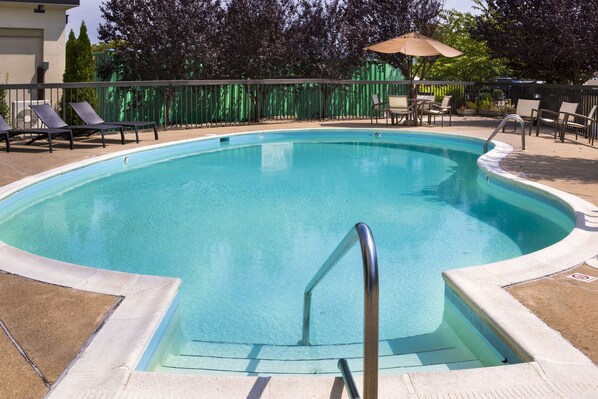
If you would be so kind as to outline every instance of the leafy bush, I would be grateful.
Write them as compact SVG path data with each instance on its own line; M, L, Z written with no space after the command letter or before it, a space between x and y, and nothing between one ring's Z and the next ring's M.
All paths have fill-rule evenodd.
M486 92L480 92L479 95L479 102L492 101L493 101L493 99L490 93Z
M501 89L494 89L492 92L492 97L495 99L500 99L504 98L504 91Z
M6 90L0 90L0 114L4 119L8 121L9 111L9 107L6 101ZM8 81L8 73L6 73L5 76L4 83L6 84Z
M493 100L491 99L480 99L478 103L478 110L481 111L496 111L497 109Z

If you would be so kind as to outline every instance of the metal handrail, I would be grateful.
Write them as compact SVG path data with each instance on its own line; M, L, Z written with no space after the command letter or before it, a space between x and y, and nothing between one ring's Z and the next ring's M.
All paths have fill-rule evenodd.
M348 395L350 399L361 399L359 392L357 388L350 369L347 360L342 358L338 361L337 365L340 371L347 390Z
M25 89L33 90L42 89L89 88L112 87L176 87L199 86L221 86L241 84L246 85L285 85L308 84L343 84L347 85L360 84L369 84L406 85L411 82L408 80L349 80L319 79L313 78L309 79L301 78L295 79L230 79L222 80L218 79L202 80L167 80L133 81L95 82L72 82L50 83L4 83L0 82L0 90ZM474 86L475 82L461 81L425 81L426 85L447 85Z
M364 275L364 345L363 366L364 380L363 384L364 398L369 399L376 399L378 388L378 348L379 326L379 284L376 248L373 236L368 226L363 223L357 223L347 234L320 268L305 289L304 298L303 332L300 344L309 346L311 299L312 291L317 285L359 239L361 249Z
M501 128L505 126L505 124L511 120L513 120L520 123L521 128L522 144L522 150L525 150L525 129L524 120L519 115L515 114L510 114L505 116L502 120L497 127L486 141L484 145L484 153L488 152L488 146L491 140L494 138Z

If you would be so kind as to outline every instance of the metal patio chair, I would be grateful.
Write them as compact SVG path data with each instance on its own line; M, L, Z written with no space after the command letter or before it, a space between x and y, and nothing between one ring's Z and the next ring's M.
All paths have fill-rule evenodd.
M539 134L540 123L550 124L554 126L554 138L557 139L557 133L560 131L558 130L563 128L564 124L565 114L574 114L579 104L577 103L562 102L560 108L558 112L546 109L541 109L537 110L538 114L538 122L536 126L536 136L540 135ZM560 135L561 141L564 141L564 135L562 132Z
M391 124L394 124L394 120L395 116L399 118L397 122L398 124L402 119L408 120L410 115L415 119L415 110L413 105L409 105L408 98L406 95L401 96L388 96L388 110L386 118L386 123L388 126L388 117L390 116L391 120Z
M132 121L110 122L106 122L99 116L87 101L81 102L69 103L73 109L85 124L92 125L97 125L106 124L127 127L131 127L135 129L136 142L139 143L139 138L138 129L145 127L152 127L154 132L155 140L158 140L158 134L155 122L145 121Z
M20 129L12 129L10 125L5 121L0 114L0 141L6 141L6 152L10 152L10 138L24 134L32 134L35 136L25 144L31 144L36 141L42 139L47 138L49 145L49 152L53 153L52 139L61 136L66 136L70 142L70 149L73 150L73 140L72 131L68 128L42 128Z
M587 137L593 147L596 132L596 128L598 125L598 106L594 105L587 116L573 113L566 113L561 131L561 141L564 141L564 136L568 128L572 128L575 129L576 136L575 137L577 141L579 131L584 131L584 137ZM584 121L581 123L575 121L580 120Z
M434 125L436 121L436 116L441 115L441 126L444 127L443 121L444 115L447 114L449 115L449 126L453 125L452 124L452 108L450 104L452 96L444 96L441 103L431 103L429 109L425 109L424 113L428 115L428 121L433 115L434 119Z
M532 128L534 121L536 121L538 117L538 109L540 106L540 100L518 99L515 114L521 117L525 122L529 122L529 135L531 135ZM518 123L514 120L514 127L513 131L515 131ZM505 127L503 125L503 132L505 131Z
M101 136L102 145L105 149L105 133L116 130L120 131L121 138L121 142L124 146L125 142L124 130L122 126L106 124L68 125L56 112L50 104L41 104L37 105L30 105L30 108L36 113L39 118L48 128L55 129L71 129L73 137L84 136L88 137L99 132Z

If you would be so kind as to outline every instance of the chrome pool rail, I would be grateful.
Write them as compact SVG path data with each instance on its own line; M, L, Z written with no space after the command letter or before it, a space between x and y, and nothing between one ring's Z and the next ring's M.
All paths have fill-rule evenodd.
M337 365L341 373L348 395L350 399L361 399L359 392L357 388L350 369L347 360L343 358L338 360Z
M324 263L306 287L304 295L304 305L303 328L301 345L309 345L310 327L311 297L313 290L317 285L359 239L362 258L364 277L364 339L363 370L364 377L363 392L365 399L376 399L378 390L378 348L379 326L379 281L377 255L374 239L369 227L363 223L357 223L347 234Z
M519 115L515 114L509 114L504 117L496 128L486 141L484 144L484 150L483 148L484 155L488 150L488 146L490 142L496 135L500 130L502 128L506 125L506 123L512 120L519 123L521 127L522 150L525 150L525 128L524 121Z

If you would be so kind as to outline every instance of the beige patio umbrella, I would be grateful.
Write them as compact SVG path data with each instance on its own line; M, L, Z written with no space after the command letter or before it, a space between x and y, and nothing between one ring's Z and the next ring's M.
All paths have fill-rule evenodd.
M398 37L365 47L364 50L369 50L381 53L391 54L394 53L402 53L409 56L419 56L426 57L442 55L448 57L454 57L462 55L462 52L438 41L419 34L414 32L411 32Z
M410 56L409 73L409 79L411 82L411 86L413 86L414 76L412 76L413 56L430 57L441 55L448 57L456 57L462 55L462 52L438 41L419 34L414 32L411 32L395 38L365 47L364 50L369 50L381 53L389 54L400 53Z

